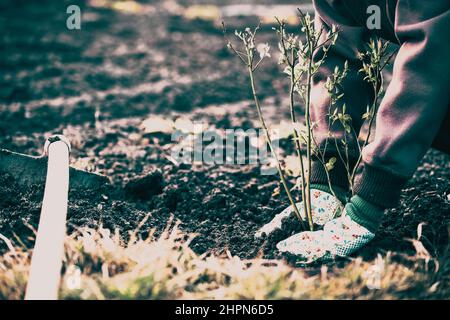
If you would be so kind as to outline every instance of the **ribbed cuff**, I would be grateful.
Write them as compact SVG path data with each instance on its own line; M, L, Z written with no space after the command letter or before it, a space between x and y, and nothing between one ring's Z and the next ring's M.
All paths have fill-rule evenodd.
M370 203L382 208L387 208L394 207L398 202L401 190L408 179L407 177L397 175L382 169L369 165L365 163L362 172L356 180L354 187L354 194L358 195Z
M345 166L339 159L335 164L333 169L328 172L330 177L330 181L332 186L336 186L344 190L348 190L349 188L348 179ZM319 161L313 161L311 167L311 184L315 184L328 185L328 181L326 169L324 167Z
M379 227L381 223L384 213L384 209L372 204L357 195L352 197L345 207L345 211L348 216L354 221L367 229L371 232L375 234Z
M332 186L333 190L336 195L336 196L341 203L344 204L346 203L346 199L347 195L348 192L340 187L336 186ZM332 193L328 184L328 182L325 186L325 184L311 184L311 188L314 189L315 189L332 194Z

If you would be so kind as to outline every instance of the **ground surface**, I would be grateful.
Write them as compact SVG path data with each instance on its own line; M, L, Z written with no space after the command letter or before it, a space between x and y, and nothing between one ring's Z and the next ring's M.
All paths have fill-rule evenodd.
M280 187L276 176L261 176L259 167L247 165L210 166L177 164L169 158L172 146L170 132L153 134L147 132L141 127L143 120L154 118L156 114L172 120L179 118L206 121L215 130L237 127L249 128L258 127L245 74L237 61L226 49L220 27L216 22L201 19L193 20L183 16L184 8L198 1L148 1L138 9L146 14L113 8L110 2L80 3L83 12L82 31L68 31L65 26L65 2L44 1L34 4L24 1L1 1L0 9L0 147L35 155L40 154L45 139L49 134L63 132L71 139L73 146L73 164L81 168L104 174L111 178L113 185L97 192L75 190L71 192L69 206L69 226L72 230L84 226L103 226L110 229L118 228L123 234L135 229L147 215L152 214L141 229L143 234L152 227L162 230L172 216L181 222L180 228L185 232L198 234L190 247L197 253L211 252L221 253L227 249L242 258L252 258L261 253L268 258L279 257L274 247L276 242L298 230L296 223L266 240L254 240L253 233L288 204L284 193L274 192ZM432 150L428 153L417 173L404 190L398 207L387 212L381 230L374 241L359 254L368 260L389 250L410 254L415 252L412 243L405 238L417 238L417 226L423 221L424 244L431 253L438 256L443 254L448 243L450 161L448 156ZM28 245L29 225L37 227L43 190L43 185L26 188L17 184L17 177L2 175L0 179L0 232L9 238L15 235ZM279 73L279 67L274 63L263 66L258 83L271 124L287 117L284 99L287 84L273 75ZM230 17L227 21L231 29L256 23L257 17ZM270 26L264 26L261 37L273 43ZM221 1L221 7L233 2Z

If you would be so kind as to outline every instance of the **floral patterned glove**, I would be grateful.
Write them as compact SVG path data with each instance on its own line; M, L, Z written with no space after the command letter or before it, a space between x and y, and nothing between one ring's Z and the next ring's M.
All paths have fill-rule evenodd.
M325 223L323 230L312 232L302 232L294 235L278 243L277 247L279 251L289 253L298 256L306 264L319 261L323 262L331 260L337 256L344 257L348 256L364 246L373 239L375 235L364 227L354 222L349 216L345 215Z
M324 224L340 214L342 203L331 194L317 189L311 189L311 209L314 223L318 225L324 225ZM273 220L268 223L258 230L254 236L258 238L273 233L276 229L281 229L283 220L295 214L291 206L290 206L275 216ZM296 203L296 205L303 219L305 219L303 204L303 202Z

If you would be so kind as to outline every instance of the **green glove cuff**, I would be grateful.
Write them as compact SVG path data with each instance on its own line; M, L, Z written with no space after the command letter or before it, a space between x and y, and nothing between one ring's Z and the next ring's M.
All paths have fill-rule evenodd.
M372 233L376 233L381 223L384 213L384 209L370 203L359 196L355 194L345 206L345 211L347 215L355 222L359 224L367 229Z

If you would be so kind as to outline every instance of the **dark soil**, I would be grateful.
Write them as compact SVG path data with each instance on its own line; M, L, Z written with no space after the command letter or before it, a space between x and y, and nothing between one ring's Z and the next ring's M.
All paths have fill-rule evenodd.
M51 134L62 132L71 139L73 146L72 158L74 165L109 176L113 184L100 190L70 190L68 221L69 231L84 226L117 228L126 236L150 213L150 218L141 229L144 237L150 228L164 229L172 218L180 221L182 230L197 235L191 246L198 253L211 252L219 254L227 249L243 258L250 258L262 254L266 257L279 257L274 247L278 241L299 230L296 221L289 221L284 229L265 240L255 240L253 233L288 205L284 192L276 192L280 187L277 177L260 175L260 167L249 165L222 165L218 166L174 164L169 157L173 143L169 134L145 134L139 127L144 119L154 114L164 115L173 119L180 116L209 122L217 130L236 127L257 127L244 71L224 47L224 42L219 26L207 21L188 20L167 10L157 0L146 3L155 10L145 15L126 14L107 8L97 8L80 3L86 18L80 31L68 31L65 27L65 9L68 2L42 1L38 4L14 0L0 3L0 147L29 154L39 154L46 137ZM447 246L450 211L450 158L436 151L430 151L412 180L403 191L399 206L387 212L381 229L376 238L361 254L369 259L386 250L414 253L413 245L405 238L417 238L417 226L424 221L423 232L426 246L435 255ZM44 186L25 187L17 184L17 178L3 173L0 177L0 233L11 238L19 238L28 246L32 245L30 226L37 228ZM286 84L273 75L279 72L277 64L265 65L258 84L271 122L278 121L286 116L283 100ZM255 18L231 18L232 26L246 26ZM272 42L268 25L260 36Z

